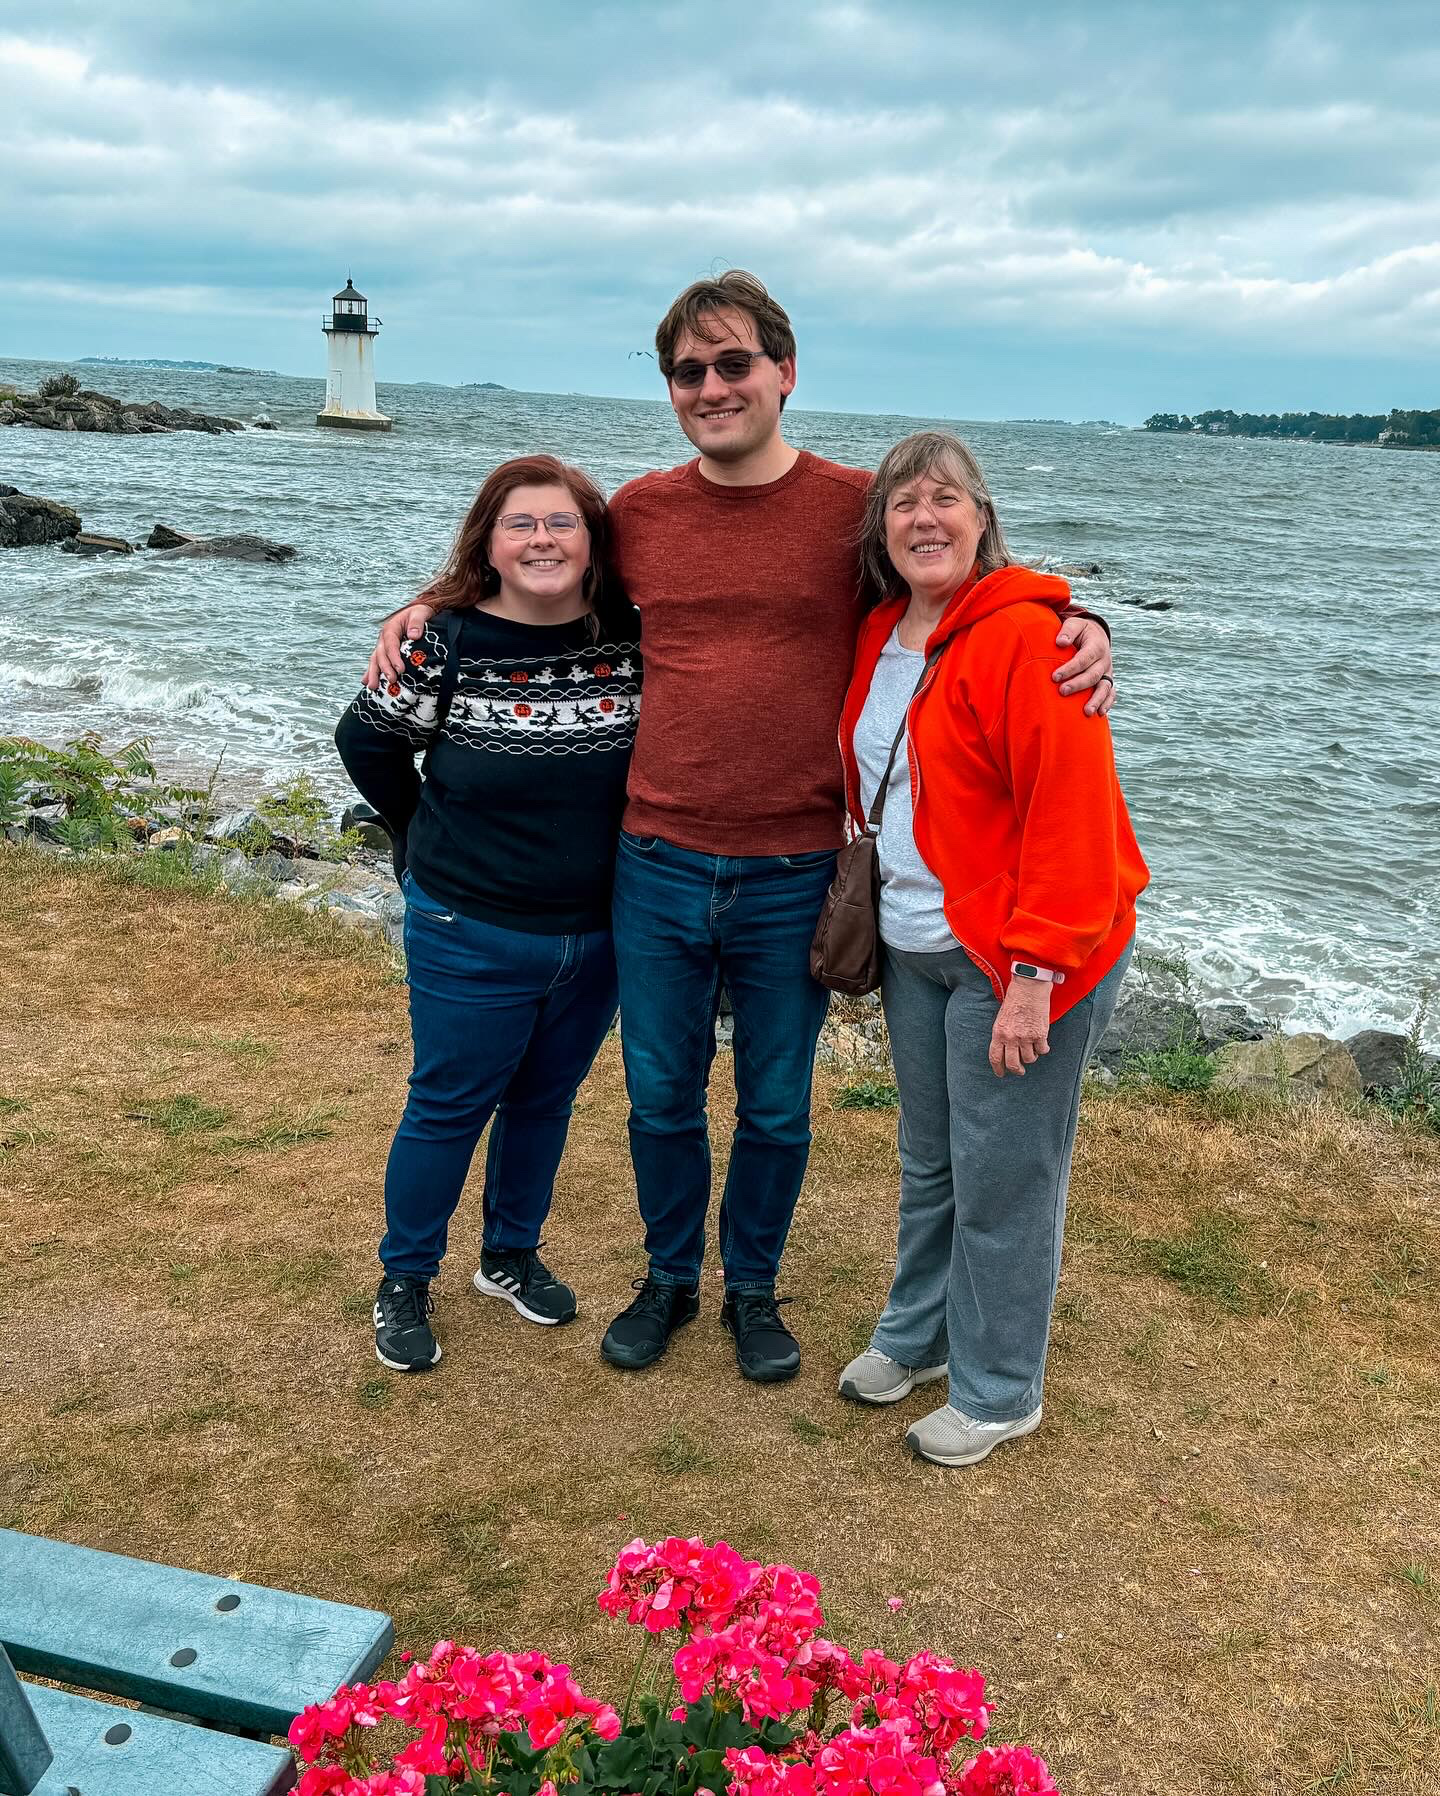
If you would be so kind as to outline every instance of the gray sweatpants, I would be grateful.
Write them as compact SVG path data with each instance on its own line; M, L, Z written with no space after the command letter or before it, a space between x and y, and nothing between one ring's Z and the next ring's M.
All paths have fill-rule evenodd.
M1008 1421L1030 1415L1040 1404L1051 1315L1060 1266L1064 1213L1084 1068L1109 1023L1131 949L1090 994L1050 1027L1049 1052L1019 1076L995 1077L986 1056L998 1005L989 982L961 948L939 953L914 953L885 947L882 996L900 1097L899 1148L901 1167L897 1267L889 1298L870 1344L907 1367L949 1365L949 1404L977 1420Z

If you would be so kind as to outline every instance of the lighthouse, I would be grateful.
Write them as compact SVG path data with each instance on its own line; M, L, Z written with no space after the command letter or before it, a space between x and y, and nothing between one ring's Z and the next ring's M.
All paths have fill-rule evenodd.
M391 419L377 412L372 343L381 321L368 319L366 298L356 290L348 275L345 288L334 296L331 314L321 316L328 353L326 407L317 417L317 426L386 431L391 429Z

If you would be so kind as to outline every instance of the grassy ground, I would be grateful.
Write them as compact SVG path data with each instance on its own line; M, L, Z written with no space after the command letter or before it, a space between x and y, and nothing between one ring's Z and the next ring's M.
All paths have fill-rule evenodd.
M373 1360L369 1332L381 1171L408 1070L404 988L371 941L280 907L142 887L115 875L0 848L0 922L6 938L0 1030L0 1211L9 1273L0 1318L0 1524L376 1606L394 1614L401 1642L542 1645L612 1694L629 1664L629 1632L597 1614L592 1596L616 1547L631 1536L698 1532L818 1571L836 1636L901 1654L929 1642L993 1677L999 1736L1027 1739L1049 1758L1068 1796L1431 1795L1440 1787L1440 1337L1436 1298L1440 1141L1377 1117L1125 1092L1090 1097L1082 1127L1043 1431L967 1473L927 1468L900 1449L901 1432L934 1391L887 1412L860 1411L835 1397L835 1371L864 1341L890 1276L896 1178L892 1110L837 1108L838 1080L821 1075L813 1160L786 1271L807 1363L794 1383L764 1390L741 1381L717 1321L719 1282L707 1275L704 1315L652 1374L624 1378L598 1361L598 1336L640 1270L618 1055L612 1042L582 1096L549 1234L551 1256L583 1296L577 1325L546 1335L468 1289L479 1240L475 1205L460 1212L438 1301L446 1360L427 1378L389 1376ZM720 1134L733 1101L724 1059L713 1091Z

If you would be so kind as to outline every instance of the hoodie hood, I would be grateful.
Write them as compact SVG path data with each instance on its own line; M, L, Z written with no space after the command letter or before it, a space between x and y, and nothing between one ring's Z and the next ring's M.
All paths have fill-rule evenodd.
M1070 587L1063 578L1038 572L1025 566L1013 565L1001 568L957 590L927 642L927 652L965 628L1005 608L1022 603L1037 603L1062 612L1070 602Z

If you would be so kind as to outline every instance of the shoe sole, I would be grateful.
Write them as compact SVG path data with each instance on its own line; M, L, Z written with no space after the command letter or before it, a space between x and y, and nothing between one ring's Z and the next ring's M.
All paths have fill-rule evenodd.
M616 1353L609 1349L603 1338L600 1349L601 1357L608 1363L622 1370L643 1370L656 1363L663 1357L677 1331L697 1318L698 1311L678 1320L650 1357L642 1359L616 1357Z
M917 1456L930 1463L948 1467L963 1467L981 1462L997 1447L1009 1441L1021 1439L1037 1430L1042 1420L1042 1414L1038 1412L1035 1416L1018 1425L1010 1432L993 1440L979 1451L961 1455L948 1455L928 1451L921 1447L914 1437L914 1430L908 1431L905 1437L906 1444Z
M476 1290L482 1294L499 1298L509 1303L524 1319L541 1326L555 1326L567 1324L575 1319L578 1310L572 1310L568 1316L547 1316L528 1308L519 1294L491 1281L481 1269L476 1271L472 1281Z
M377 1360L387 1368L400 1373L421 1373L431 1370L441 1360L443 1351L438 1342L433 1360L410 1363L402 1363L386 1357L377 1344L375 1351Z
M888 1405L900 1401L922 1384L946 1377L948 1373L948 1366L913 1369L904 1381L884 1392L864 1391L852 1380L841 1379L838 1388L839 1394L849 1400L876 1405Z

